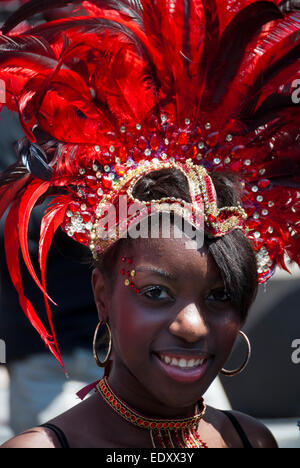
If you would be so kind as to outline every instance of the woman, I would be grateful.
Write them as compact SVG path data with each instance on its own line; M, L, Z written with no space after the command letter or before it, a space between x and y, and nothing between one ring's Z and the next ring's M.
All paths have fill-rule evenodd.
M81 404L42 427L32 429L6 443L4 447L111 447L115 448L160 447L219 447L276 448L276 443L269 430L249 416L235 412L225 413L205 405L201 397L220 371L233 376L245 367L251 350L239 369L231 372L223 368L236 340L241 331L258 286L272 275L276 264L284 267L284 253L299 263L299 239L297 174L299 169L298 131L299 117L282 83L283 77L289 85L297 72L294 61L299 45L299 13L280 10L275 2L246 1L229 4L225 1L121 2L95 0L82 3L88 15L38 26L19 35L11 32L18 23L44 8L34 1L28 3L3 26L0 76L8 85L7 107L18 110L26 137L19 145L20 160L1 177L1 211L13 202L6 223L6 251L11 275L23 309L54 355L61 360L54 332L45 279L45 264L52 236L60 225L71 238L91 248L95 263L92 282L100 323L95 333L94 350L96 362L105 368L105 377L81 394L96 386L96 393ZM27 246L27 224L33 206L47 196L54 197L42 223L40 249L41 282L32 267ZM44 294L52 335L48 334L23 292L18 258L19 248L30 272ZM98 341L106 349L98 357Z

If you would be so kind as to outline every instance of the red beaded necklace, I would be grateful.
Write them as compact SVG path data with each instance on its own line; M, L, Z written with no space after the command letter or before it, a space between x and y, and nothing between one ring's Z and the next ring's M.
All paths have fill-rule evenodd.
M205 413L206 407L202 399L201 401L202 405L200 412L197 404L195 416L189 418L169 420L149 418L146 418L139 413L132 409L115 395L108 383L106 376L100 380L97 386L98 391L115 412L116 412L123 418L136 426L150 431L151 442L154 448L207 448L207 446L199 437L197 430L199 422L203 417Z

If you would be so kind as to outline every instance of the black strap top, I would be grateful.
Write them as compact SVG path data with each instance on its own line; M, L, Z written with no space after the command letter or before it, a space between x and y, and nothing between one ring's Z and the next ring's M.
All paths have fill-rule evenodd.
M226 411L222 411L230 420L238 433L243 443L244 448L253 448L243 429L236 418L230 412ZM67 438L62 430L56 426L52 424L44 424L39 427L43 427L52 430L55 434L61 446L60 448L70 448L69 442L68 442Z
M62 430L56 426L52 424L47 423L40 426L38 427L41 427L49 429L53 432L54 432L61 446L60 448L70 448L70 446L68 440L66 436Z
M246 434L238 421L235 416L234 416L228 411L222 411L222 413L226 415L230 420L238 433L243 443L244 448L253 448Z

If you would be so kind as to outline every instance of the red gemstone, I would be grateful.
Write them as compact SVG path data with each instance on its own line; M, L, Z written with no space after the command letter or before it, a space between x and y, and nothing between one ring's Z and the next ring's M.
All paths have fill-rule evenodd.
M80 214L83 219L84 222L86 223L90 221L91 219L91 214L88 212L84 212Z
M266 189L268 186L269 188L270 182L271 181L267 179L263 179L259 181L258 184L259 188Z
M112 180L106 176L103 176L102 180L103 186L107 189L111 189L112 185Z
M215 223L217 219L216 218L216 217L210 214L209 216L208 214L208 220L210 224Z
M99 201L99 199L96 194L88 194L86 197L86 199L89 205L92 206L96 205Z
M68 208L74 213L78 211L80 211L80 203L78 202L74 202L70 203Z
M150 144L150 145L153 151L154 149L155 151L159 149L161 144L161 139L159 138L157 134L154 134L151 139Z
M137 145L140 150L144 151L148 146L148 142L146 138L142 136L138 139L138 141Z
M115 165L115 168L114 168L117 175L122 176L124 175L126 171L126 167L122 165Z
M88 236L86 234L82 233L75 233L74 236L77 242L78 242L84 245L88 245L89 241Z
M96 177L92 176L87 176L85 179L88 186L89 187L93 190L96 190L98 186L99 182L99 181Z

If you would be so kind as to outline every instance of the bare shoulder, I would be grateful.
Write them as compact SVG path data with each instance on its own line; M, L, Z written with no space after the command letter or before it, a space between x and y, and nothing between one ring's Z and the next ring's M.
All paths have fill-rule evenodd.
M255 418L248 415L244 413L237 411L229 411L237 420L241 426L245 433L251 444L255 448L278 448L277 442L274 437L270 431L265 425Z
M49 429L38 427L30 429L4 443L0 448L36 448L58 448L59 444L54 434Z

